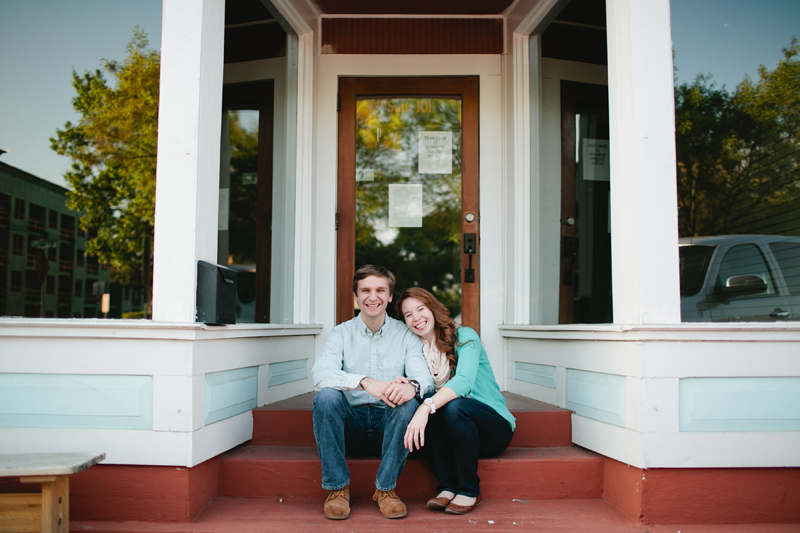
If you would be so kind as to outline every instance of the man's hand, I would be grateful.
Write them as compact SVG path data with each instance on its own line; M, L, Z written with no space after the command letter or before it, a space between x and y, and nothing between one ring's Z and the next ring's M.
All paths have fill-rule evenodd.
M391 382L386 390L386 394L390 401L394 402L397 405L401 405L415 397L416 391L413 385L409 383L405 377L405 383L397 381L401 378L397 378Z
M361 380L360 384L363 389L364 390L371 395L379 399L391 407L395 407L396 405L389 397L388 390L392 383L386 381L378 380L368 377L366 377Z

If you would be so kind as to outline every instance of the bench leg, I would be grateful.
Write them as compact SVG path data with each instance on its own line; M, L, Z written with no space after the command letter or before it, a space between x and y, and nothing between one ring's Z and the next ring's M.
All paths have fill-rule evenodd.
M55 481L42 483L42 533L69 533L69 478L66 474L62 476L55 476Z

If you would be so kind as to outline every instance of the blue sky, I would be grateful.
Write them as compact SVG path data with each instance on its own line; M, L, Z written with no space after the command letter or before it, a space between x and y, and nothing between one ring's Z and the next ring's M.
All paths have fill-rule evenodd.
M49 138L68 121L76 122L79 118L72 108L71 100L74 95L71 74L73 67L78 73L99 68L101 58L121 60L125 58L125 48L132 38L135 24L147 32L151 47L160 48L161 18L161 0L0 0L0 112L0 148L9 151L0 157L1 161L63 186L62 174L69 169L70 160L51 151Z
M135 24L146 31L154 48L159 47L161 24L161 0L0 0L0 148L10 151L0 160L43 178L64 185L62 175L69 167L70 161L50 150L49 138L68 121L79 119L72 109L71 70L81 72L99 67L101 58L122 60ZM733 90L747 72L755 77L760 63L772 68L782 59L781 49L788 46L793 35L800 35L800 0L672 0L673 42L679 81L692 81L699 72L712 73L718 85Z

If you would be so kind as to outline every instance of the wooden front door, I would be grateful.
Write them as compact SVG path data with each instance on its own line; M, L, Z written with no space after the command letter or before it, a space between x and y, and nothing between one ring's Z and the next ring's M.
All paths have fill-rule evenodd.
M355 313L352 280L353 272L363 264L379 264L390 269L396 276L395 298L407 287L419 286L431 291L463 325L479 330L480 236L479 228L478 79L473 77L458 78L341 78L339 85L337 239L337 323L350 319ZM397 316L391 304L390 315Z

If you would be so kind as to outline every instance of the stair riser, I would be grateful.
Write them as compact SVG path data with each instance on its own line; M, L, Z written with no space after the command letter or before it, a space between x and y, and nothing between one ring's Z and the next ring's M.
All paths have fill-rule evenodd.
M488 498L507 498L524 500L572 498L600 498L602 493L603 465L601 458L591 460L569 461L505 461L501 459L481 460L479 468L482 493ZM255 461L251 460L224 460L220 474L220 495L236 497L293 498L325 498L326 492L321 487L321 470L319 461L309 460L286 461L282 460ZM398 495L408 498L427 498L434 494L437 482L423 460L410 460L398 482ZM372 496L379 461L375 459L357 459L348 461L351 475L351 495L355 498L367 498Z
M310 410L253 410L253 436L250 444L260 446L315 446L311 414ZM571 413L565 412L515 412L517 426L511 447L558 447L571 445Z

